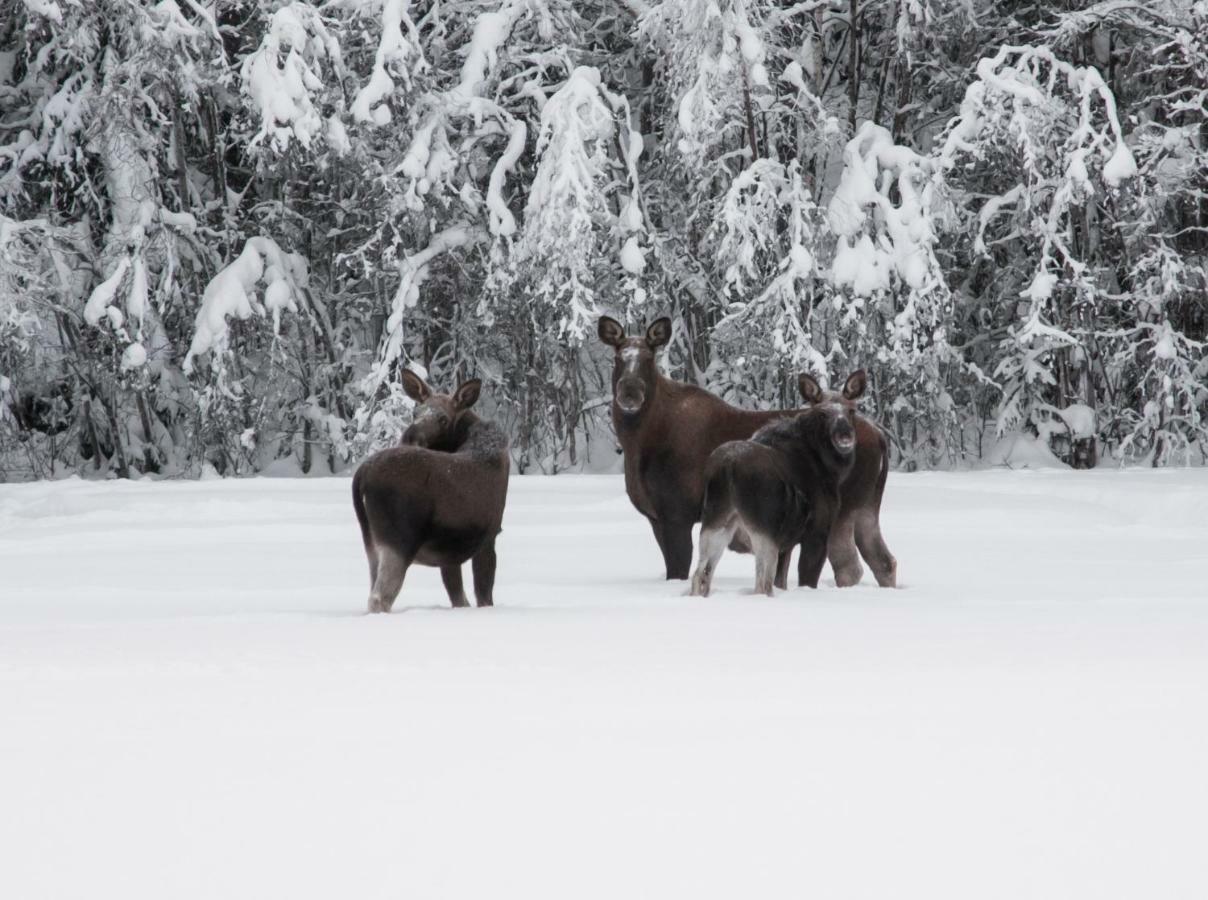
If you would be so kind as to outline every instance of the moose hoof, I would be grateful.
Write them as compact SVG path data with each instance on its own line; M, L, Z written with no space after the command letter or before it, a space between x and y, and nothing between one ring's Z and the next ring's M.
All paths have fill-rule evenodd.
M881 587L892 588L897 588L897 564L895 559L886 573L882 577L878 577L878 581Z
M835 572L835 580L836 586L841 588L853 586L859 583L863 575L862 567L858 566L851 568L845 569Z

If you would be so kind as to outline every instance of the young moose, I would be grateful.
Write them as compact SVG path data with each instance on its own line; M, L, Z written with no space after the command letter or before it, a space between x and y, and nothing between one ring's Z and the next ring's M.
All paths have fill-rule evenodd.
M400 446L381 451L362 464L353 478L353 500L370 568L369 612L390 612L409 566L414 563L438 567L453 607L469 606L462 583L461 565L470 559L477 606L492 606L496 564L495 539L501 528L509 474L508 443L502 431L493 423L480 419L470 409L479 397L480 383L477 379L460 384L452 396L435 392L413 372L403 371L404 391L418 403L413 423L405 432Z
M854 401L864 390L865 374L861 369L850 376L842 393L854 403L817 403L795 416L764 426L748 440L724 443L712 453L707 463L698 566L692 578L692 594L708 596L717 561L741 528L756 558L756 591L771 595L773 586L786 587L789 556L794 545L801 544L799 575L801 582L816 589L831 531L840 508L840 487L852 469L856 446Z

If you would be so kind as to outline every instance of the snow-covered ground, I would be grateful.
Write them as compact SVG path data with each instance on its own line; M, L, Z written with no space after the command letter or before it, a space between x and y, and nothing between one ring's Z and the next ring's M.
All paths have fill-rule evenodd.
M512 479L494 610L449 610L436 570L413 569L392 616L364 616L368 578L345 479L129 483L58 482L0 488L0 898L624 898L1198 898L1208 889L1208 470L893 474L882 521L900 565L901 590L833 587L752 597L752 560L726 555L710 599L687 598L683 583L664 583L656 545L614 475Z

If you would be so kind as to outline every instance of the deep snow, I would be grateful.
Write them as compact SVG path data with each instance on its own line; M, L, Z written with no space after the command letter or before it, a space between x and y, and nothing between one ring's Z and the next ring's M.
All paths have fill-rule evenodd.
M687 598L684 583L663 583L657 547L614 475L512 479L494 610L449 610L435 570L413 569L393 615L366 617L367 574L345 479L129 483L56 482L0 488L0 898L703 898L1202 898L1208 895L1208 470L999 472L892 475L882 520L904 587L835 589L826 570L823 588L752 597L752 559L724 556L712 598Z

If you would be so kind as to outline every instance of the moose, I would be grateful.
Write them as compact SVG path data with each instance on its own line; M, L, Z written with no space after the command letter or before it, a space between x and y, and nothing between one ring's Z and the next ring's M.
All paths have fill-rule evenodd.
M382 450L364 462L355 473L352 486L353 501L370 569L369 613L390 612L411 564L440 567L443 584L454 607L468 607L462 579L462 564L470 560L477 606L492 606L496 564L495 540L501 529L509 475L508 441L498 425L478 417L471 409L478 399L482 385L477 378L461 383L451 395L435 392L415 372L403 371L403 389L417 404L414 419L403 435L400 446Z
M612 420L623 452L626 491L635 508L648 519L665 561L666 579L688 579L692 556L692 527L700 518L705 486L705 464L713 450L725 442L746 439L766 424L798 412L794 410L750 411L736 408L704 390L664 377L657 369L655 353L671 339L671 320L663 316L650 325L643 336L627 336L623 324L605 315L597 322L600 341L614 349ZM856 543L882 586L896 585L896 564L880 533L879 510L888 469L888 443L878 427L858 414L855 418L856 448L852 471L840 488L840 505L828 550L838 586L857 584L862 575ZM814 378L798 380L806 405L842 402L854 405L858 397L844 397L841 392L824 392ZM745 549L741 536L736 534L734 550ZM799 563L799 583L806 584L804 566Z
M821 403L762 427L748 440L726 442L713 451L706 464L699 557L690 592L707 597L719 557L741 530L744 543L756 557L756 592L772 595L773 586L787 587L787 571L792 548L800 543L799 575L801 583L816 589L830 535L840 507L840 487L852 470L856 445L854 400L863 392L867 377L861 369L850 376L843 391L853 403Z
M840 391L825 391L812 376L803 373L798 380L799 390L807 406L834 404L850 408L854 412L855 448L852 468L840 487L840 506L830 534L827 552L838 588L859 584L863 574L860 556L868 563L880 587L896 587L897 564L881 533L879 513L889 469L888 439L879 427L855 411L857 401L863 396L868 381L862 371L851 374ZM799 561L799 585L807 584L803 556Z

